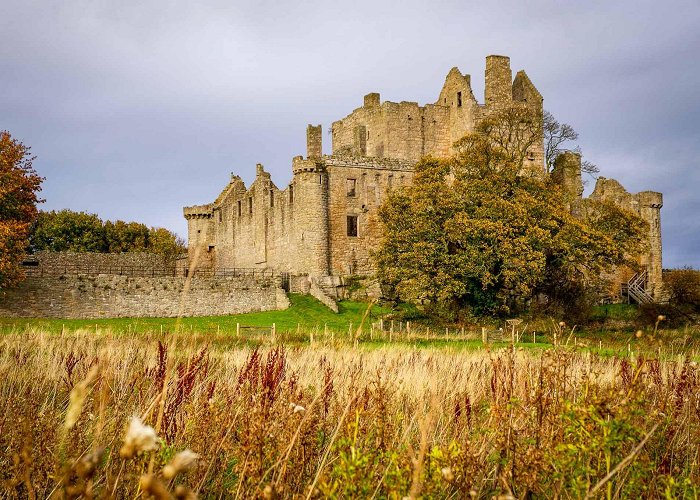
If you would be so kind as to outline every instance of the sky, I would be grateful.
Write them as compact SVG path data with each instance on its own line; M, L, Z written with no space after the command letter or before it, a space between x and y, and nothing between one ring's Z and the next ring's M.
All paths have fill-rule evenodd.
M330 153L329 125L361 105L364 94L380 91L383 100L434 103L451 66L471 75L474 94L483 103L485 57L491 54L510 55L513 74L523 68L544 97L545 108L577 130L584 157L598 165L602 176L618 179L630 192L650 190L663 192L662 222L665 267L700 266L700 1L627 0L578 2L522 0L500 1L303 1L198 1L2 0L0 7L0 127L33 149L36 170L45 177L43 210L66 209L96 213L104 219L133 220L187 234L181 207L212 202L234 171L248 183L254 179L256 163L263 163L279 187L291 181L291 157L305 153L306 124L323 124L324 152Z

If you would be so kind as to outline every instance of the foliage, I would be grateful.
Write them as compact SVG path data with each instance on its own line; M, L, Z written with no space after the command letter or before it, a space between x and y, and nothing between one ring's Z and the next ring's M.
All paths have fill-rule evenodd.
M12 424L12 432L0 432L0 495L11 498L86 498L152 496L159 498L191 498L194 491L204 498L360 498L696 498L699 492L700 474L696 457L700 439L700 371L694 362L673 357L671 361L624 357L602 358L557 347L535 355L510 349L465 353L446 350L363 349L322 345L291 349L277 344L254 349L212 345L209 337L173 336L46 335L42 332L24 332L0 337L0 371L5 389L0 395L5 421Z
M23 258L31 226L37 215L36 205L42 201L38 199L37 194L41 189L42 178L37 174L32 165L34 159L31 155L30 148L15 139L6 131L0 131L0 288L10 286L22 278L20 263Z
M570 151L580 153L582 149L578 146L570 148L567 143L578 139L578 134L571 125L558 122L549 111L544 111L543 119L544 123L543 127L545 146L545 162L547 171L552 172L556 158L562 153ZM581 166L582 173L595 174L599 172L599 168L594 164L587 160L583 160Z
M477 314L510 314L525 309L534 297L543 293L552 307L568 305L595 289L602 274L621 264L630 264L641 248L645 224L640 218L611 204L586 201L579 209L586 217L574 217L564 202L564 195L556 184L540 173L524 171L523 167L527 152L542 134L535 121L520 107L483 121L474 132L456 143L459 153L449 161L425 157L416 167L412 188L394 191L380 210L380 219L384 226L384 238L377 256L379 275L384 287L394 290L402 300L437 304L456 312L466 308Z
M47 250L57 252L71 251L76 252L105 252L105 235L102 221L97 215L66 210L47 212L43 211L39 213L30 238L30 248L34 251Z
M693 269L689 266L681 269L675 269L665 273L663 277L664 284L670 296L670 300L674 305L681 306L687 306L696 312L700 312L700 271Z
M668 303L655 303L643 304L639 306L637 322L639 327L644 327L658 324L658 317L664 317L664 325L673 328L680 328L689 324L697 324L700 319L700 272L689 267L664 271L663 278L665 290L668 294Z
M54 251L122 253L123 252L152 252L172 258L186 251L184 241L175 234L164 228L149 228L144 224L135 222L109 221L103 222L97 215L65 209L60 211L40 212L30 234L30 250L35 251Z

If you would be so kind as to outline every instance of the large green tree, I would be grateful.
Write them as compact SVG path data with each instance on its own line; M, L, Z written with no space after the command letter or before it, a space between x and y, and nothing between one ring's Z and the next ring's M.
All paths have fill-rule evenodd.
M20 263L23 258L31 226L37 215L37 203L43 201L38 199L37 194L40 190L42 179L32 167L33 158L30 153L30 148L15 139L6 131L0 131L0 288L10 286L22 278Z
M186 251L185 243L177 235L164 228L148 228L145 224L134 222L125 222L120 220L103 222L97 215L65 209L58 211L40 212L30 236L30 250L35 251L55 251L120 253L125 252L149 252L159 254L171 259Z
M30 246L32 250L47 250L57 252L103 252L107 251L105 243L105 233L102 221L97 215L65 209L57 211L40 212L33 228L30 240Z
M417 165L412 186L394 192L380 210L385 236L377 256L379 276L386 288L407 301L424 302L453 311L468 310L477 314L510 314L526 307L534 296L546 296L551 304L563 304L597 286L601 276L616 265L629 264L640 249L645 223L635 215L606 204L588 204L577 211L587 216L573 216L565 202L565 195L544 171L537 172L523 169L527 151L541 136L541 130L524 109L520 107L489 118L457 144L459 153L449 160L425 158Z

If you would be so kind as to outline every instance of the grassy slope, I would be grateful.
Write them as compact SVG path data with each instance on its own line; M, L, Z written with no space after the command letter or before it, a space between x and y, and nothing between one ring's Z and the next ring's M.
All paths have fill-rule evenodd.
M291 307L282 311L271 311L234 315L185 318L129 318L94 319L81 320L73 319L33 319L0 318L0 330L5 331L15 328L23 329L28 326L51 332L60 332L64 325L69 330L97 328L101 329L110 328L114 333L141 331L158 331L162 325L164 331L173 331L178 323L182 329L200 332L235 332L237 322L241 325L270 327L274 323L278 331L296 330L299 325L304 330L318 328L322 330L325 323L330 330L347 332L351 323L356 328L367 308L368 304L362 302L344 301L339 302L339 313L334 313L314 298L304 295L290 294ZM378 306L374 306L366 320L368 325L370 320L376 320L379 315L388 311Z

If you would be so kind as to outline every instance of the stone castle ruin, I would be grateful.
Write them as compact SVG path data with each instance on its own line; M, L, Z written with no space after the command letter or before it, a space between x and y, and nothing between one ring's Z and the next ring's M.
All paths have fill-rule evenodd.
M371 275L374 269L371 254L380 242L381 230L377 210L392 189L411 184L414 166L422 156L446 157L452 155L454 142L473 130L480 120L507 106L523 106L543 117L543 98L524 71L519 71L513 79L509 57L492 55L486 58L484 104L478 103L471 88L471 77L454 68L448 74L436 102L422 106L414 102L382 102L378 93L367 94L361 107L331 125L332 155L322 154L322 126L307 126L307 154L292 158L293 180L285 187L279 188L259 163L254 181L248 188L236 174L213 203L183 208L188 223L189 265L211 269L262 268L292 275L307 275L310 280L331 291L347 275ZM661 194L649 191L631 195L616 181L600 177L590 198L611 201L638 214L649 223L649 251L642 259L642 273L622 275L618 278L626 283L625 292L640 303L658 297L661 289L661 243L660 222ZM569 192L579 199L583 193L580 156L568 152L558 159L554 174ZM524 168L544 175L544 140L527 151Z

